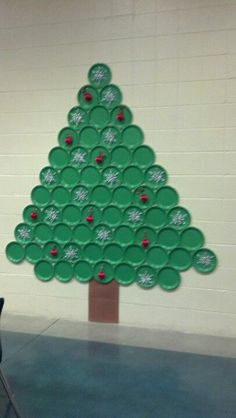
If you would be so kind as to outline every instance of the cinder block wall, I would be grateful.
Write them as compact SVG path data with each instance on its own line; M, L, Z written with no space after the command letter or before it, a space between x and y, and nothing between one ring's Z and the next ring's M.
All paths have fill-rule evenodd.
M125 103L132 108L135 123L144 129L146 143L155 148L158 163L164 166L169 174L169 183L177 189L181 197L180 203L190 210L194 224L205 232L207 245L217 253L220 265L213 275L203 276L190 270L184 274L181 289L170 294L157 288L151 291L144 291L134 286L120 289L120 322L124 324L200 333L231 336L236 335L236 274L236 212L235 208L236 192L235 182L236 166L236 2L232 0L29 0L1 0L0 5L0 223L1 252L0 275L0 293L7 298L6 309L10 312L46 315L87 321L88 287L74 281L65 285L54 280L46 285L34 278L32 266L25 263L19 266L13 265L6 260L4 250L6 243L12 240L15 225L20 222L23 208L28 204L31 190L37 183L39 170L47 164L47 156L50 149L57 144L57 132L66 125L66 116L69 109L76 104L76 92L86 82L87 70L94 62L106 62L112 67L113 81L121 87Z

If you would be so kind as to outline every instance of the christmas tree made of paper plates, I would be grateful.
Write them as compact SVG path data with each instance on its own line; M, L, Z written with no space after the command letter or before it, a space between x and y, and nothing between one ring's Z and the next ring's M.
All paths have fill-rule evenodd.
M68 126L60 131L58 137L59 144L49 152L49 165L40 171L40 184L33 188L31 195L32 203L23 210L23 222L15 227L15 241L8 244L6 253L9 260L17 264L25 259L34 266L35 273L38 279L49 282L53 277L62 282L69 282L73 277L82 283L94 279L103 285L115 279L120 285L129 285L135 282L143 288L151 288L156 285L166 290L173 290L180 285L180 272L189 269L192 265L199 273L208 273L214 270L217 259L211 250L204 248L204 236L200 230L190 225L191 218L189 212L178 204L179 198L176 190L167 184L167 173L162 166L155 164L155 154L149 146L143 144L143 131L132 123L132 113L128 107L121 104L122 96L120 89L111 83L111 70L104 64L96 64L90 68L88 75L89 83L79 90L78 97L79 106L73 107L68 114Z

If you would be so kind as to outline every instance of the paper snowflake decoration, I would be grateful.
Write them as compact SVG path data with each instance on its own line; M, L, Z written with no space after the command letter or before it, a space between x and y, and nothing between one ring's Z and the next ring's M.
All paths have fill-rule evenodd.
M197 254L197 264L201 265L205 267L209 266L213 261L214 260L214 256L210 255L207 253L203 253L201 254Z
M170 224L172 224L179 227L185 224L187 215L188 214L184 214L180 212L182 211L178 211L172 215L171 216L171 220Z
M143 272L138 274L138 282L142 285L152 285L153 281L153 275L147 271L145 271Z
M55 182L56 180L56 174L53 170L49 169L47 170L46 171L42 173L44 183L49 185Z
M100 83L105 79L106 75L103 67L99 66L97 68L92 71L92 77L95 82L99 84Z
M67 261L72 262L76 261L79 258L78 249L71 245L65 249L64 252L64 257Z
M159 183L164 181L166 176L165 172L163 170L157 169L153 169L148 173L150 181L156 184L160 184Z
M110 88L108 88L103 95L102 100L100 101L105 102L109 105L110 107L115 100L116 100L117 94Z
M86 153L83 152L79 150L77 151L73 154L72 162L76 163L77 164L81 164L86 162L85 157L86 157Z
M76 201L80 202L80 203L88 200L88 192L87 190L79 189L80 190L76 190L74 194L73 200Z
M110 129L108 129L104 134L103 139L104 137L104 142L108 145L112 145L117 142L117 137L115 133Z
M104 175L106 185L107 183L110 186L112 186L117 182L119 173L117 171L113 170L111 170L107 171Z
M50 222L48 223L53 223L57 221L59 216L59 210L58 210L55 208L50 208L45 211L45 221Z
M73 113L70 116L70 122L76 125L77 126L82 122L84 122L84 118L81 112L78 111Z
M142 214L143 213L136 209L131 209L128 213L128 220L131 222L136 223L140 222Z
M108 229L103 228L101 229L99 229L96 234L96 239L99 240L104 241L102 242L109 240L110 236L110 231L106 230Z
M18 237L23 240L27 240L29 239L31 234L31 230L30 228L26 226L22 226L22 227L18 229L17 234Z

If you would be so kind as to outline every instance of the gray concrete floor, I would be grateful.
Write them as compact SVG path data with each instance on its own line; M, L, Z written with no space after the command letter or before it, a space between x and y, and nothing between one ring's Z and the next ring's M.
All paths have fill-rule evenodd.
M212 336L200 335L152 329L129 327L118 325L87 322L82 322L70 321L62 319L8 314L3 314L2 319L2 330L13 332L28 334L30 342L39 335L63 338L109 343L114 344L156 349L189 353L236 358L236 339L230 338ZM5 358L11 355L11 352L5 353Z

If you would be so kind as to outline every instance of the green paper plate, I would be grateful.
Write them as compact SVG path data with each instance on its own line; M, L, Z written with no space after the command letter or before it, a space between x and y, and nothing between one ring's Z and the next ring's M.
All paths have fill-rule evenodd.
M122 129L126 127L131 124L132 120L132 114L130 110L127 106L122 106L124 105L120 106L119 106L113 109L111 115L111 121L113 125L121 129ZM121 120L118 119L120 114L124 118Z
M147 250L147 263L151 266L157 269L164 267L167 264L168 260L168 255L166 251L162 248L158 246L154 246Z
M146 224L155 228L158 229L162 227L166 224L167 220L167 217L165 212L161 209L157 207L153 207L149 209L148 209L145 215L145 224Z
M123 214L120 209L115 206L111 205L110 205L103 210L103 214L102 219L103 217L103 222L111 226L111 227L115 227L121 224L122 222Z
M38 279L42 281L48 281L52 279L54 275L54 268L48 261L42 260L36 264L34 268L35 274Z
M90 124L98 129L101 129L108 125L110 121L110 114L108 110L103 106L95 106L95 107L91 109L89 116L89 122Z
M152 245L157 241L157 236L155 230L149 227L141 226L136 232L136 243L140 245L142 245L142 243L143 239L147 239L149 242L148 248Z
M67 127L65 127L60 131L58 135L58 139L59 145L67 150L70 150L78 144L78 140L76 131L74 129Z
M48 159L53 168L57 169L61 169L65 167L68 164L69 160L69 156L68 152L64 149L60 147L55 147L50 151Z
M54 228L54 235L53 233L54 238L57 242L62 244L66 243L70 241L72 236L72 230L66 225L62 223L58 223Z
M156 273L154 269L148 266L142 266L137 269L136 278L136 282L141 288L148 289L154 287L157 283L157 277Z
M87 244L87 243L92 241L92 237L93 233L89 226L81 224L77 226L76 226L73 231L73 240L77 243L81 245Z
M6 254L8 259L12 262L17 264L18 263L22 262L25 256L25 250L23 246L16 242L11 242L7 245L6 250Z
M62 212L62 218L63 222L69 225L74 225L78 224L81 218L81 214L79 209L77 206L70 204L72 205L69 205L65 206Z
M192 227L191 227L184 230L181 235L181 246L182 246L188 250L191 251L195 251L201 248L204 244L204 237L202 233L199 229Z
M80 248L77 244L73 243L68 243L70 244L66 244L63 249L63 259L70 263L74 263L78 261L81 257L81 252Z
M36 264L39 260L43 258L43 251L41 247L37 244L35 243L31 243L27 245L25 249L25 257L29 263L34 264Z
M82 220L86 223L92 227L100 221L101 217L101 212L99 208L97 206L93 205L88 205L84 207L82 214ZM93 221L92 222L88 222L86 218L90 215L92 215L93 219Z
M51 206L46 207L43 212L43 221L48 224L51 225L58 223L61 219L61 215L60 210L56 207L51 205Z
M150 186L152 188L158 188L164 186L167 182L168 177L167 173L164 168L158 165L154 165L147 169L145 173L145 180L146 184Z
M46 167L42 169L40 173L40 181L42 185L48 188L52 188L59 184L59 177L57 172L54 168L50 167Z
M204 274L210 273L216 268L217 264L217 259L215 255L211 250L204 248L203 248L194 253L193 258L193 266L195 270L201 273L206 273Z
M97 205L101 207L106 206L110 203L112 195L111 196L111 192L109 188L105 186L97 186L91 190L91 200Z
M119 130L116 128L112 126L107 126L109 127L105 127L101 132L101 144L107 147L107 148L111 148L118 145L121 139L121 135Z
M72 191L72 202L77 205L79 206L83 206L88 203L90 195L89 189L84 186L76 186Z
M165 290L170 291L175 289L180 285L181 279L179 272L170 267L165 267L159 271L158 278L158 282L161 288Z
M111 264L102 261L102 262L97 263L94 267L94 276L95 280L101 284L105 284L110 282L113 280L114 274L113 268ZM98 277L100 272L104 273L105 276L102 278Z
M81 172L81 183L82 183L87 186L91 187L96 185L100 182L101 176L101 175L97 168L96 168L92 166L87 166L89 167L85 167Z
M86 149L82 147L76 147L71 151L70 158L70 164L78 169L83 168L83 167L88 165L89 161L89 157L88 153Z
M163 228L158 234L157 241L158 245L168 250L174 249L174 248L178 246L180 239L180 237L178 233L175 229L168 227L167 228Z
M99 94L97 90L93 87L90 85L85 85L79 90L78 95L78 101L79 103L83 108L87 110L94 106L98 103L99 99Z
M143 142L144 136L143 132L140 127L139 127L135 125L133 125L126 127L122 132L122 141L124 145L131 149L136 148L134 147L140 146Z
M75 168L71 167L65 167L61 172L60 179L61 177L61 184L66 187L71 188L77 185L79 180L79 174L77 170Z
M131 165L124 170L123 175L123 183L129 187L135 188L139 186L143 181L144 177L143 173L141 169L135 166Z
M63 252L61 247L57 242L53 241L50 241L46 243L43 250L44 256L44 257L52 263L56 263L57 262L62 258ZM51 254L52 249L53 250L56 250L56 254Z
M155 197L154 198L154 194L150 188L145 186L140 186L135 190L134 197L135 204L141 207L142 208L147 208L153 205Z
M66 261L59 261L59 262L55 264L55 278L62 282L68 282L72 279L73 275L73 268L70 263L69 263Z
M20 243L21 244L26 244L32 241L34 237L34 231L32 227L25 223L21 223L16 226L14 233L16 241Z
M178 200L179 198L177 193L175 189L169 186L166 186L159 189L156 194L156 202L158 206L164 209L168 209L167 210L172 208L178 204Z
M91 280L93 275L93 271L92 267L89 262L83 261L79 261L74 267L74 273L76 280L80 281L81 282L87 282Z
M146 255L145 250L139 245L131 245L126 248L124 256L126 261L130 264L136 266L141 264L144 263Z
M123 258L123 251L122 247L116 244L110 243L112 244L108 244L104 249L104 259L110 262L115 264L121 262Z
M100 138L99 133L94 127L88 126L82 129L80 133L79 138L80 145L88 149L92 149L95 146L99 144L99 142Z
M131 192L127 187L121 186L114 189L113 194L112 202L118 206L123 208L129 206L132 202L133 196Z
M93 87L100 89L104 87L111 82L111 73L110 69L107 65L98 63L91 67L88 74L88 78Z
M175 207L175 208L171 210L168 214L168 221L169 225L176 229L180 231L186 228L190 225L191 219L191 217L189 213L185 208L179 207Z
M111 229L107 226L102 224L103 225L99 224L94 230L94 241L101 245L105 245L109 243L112 239L112 233Z
M102 89L102 90L100 94L100 101L102 105L106 107L110 110L117 106L119 106L122 100L122 95L120 89L115 85L111 84Z
M90 157L91 163L91 164L95 165L98 169L102 169L108 165L110 161L110 156L108 150L104 147L99 146L92 149ZM98 158L102 158L102 160L97 160Z
M35 187L34 187L31 193L31 197L33 204L39 207L43 207L48 205L50 201L51 197L51 195L47 188L43 186L37 186Z
M107 186L111 188L119 186L120 182L121 184L122 177L121 173L116 167L112 166L111 166L102 171L102 182Z
M124 222L129 224L132 228L136 227L142 224L144 216L143 217L143 212L139 207L131 206L125 210L124 215Z
M47 225L43 223L41 223L35 226L34 233L35 239L39 244L43 244L51 240L53 235L53 232L51 228Z
M126 166L130 163L131 159L131 154L128 148L123 146L117 146L112 150L111 155L111 163L116 166L120 168L122 168Z
M39 208L33 205L29 205L24 209L23 214L23 218L25 222L29 224L34 225L38 223L42 220L42 213L39 209Z
M190 268L192 264L192 257L191 255L186 249L182 248L176 248L170 253L169 257L169 261L170 265L174 268L179 271L184 271Z
M155 160L155 154L151 148L145 145L141 145L134 150L133 157L133 163L138 165L141 169L145 169L153 164Z
M98 244L92 243L88 243L84 248L84 252L83 254L85 259L90 262L95 263L102 259L103 255L103 253L102 246L101 248Z
M135 271L133 267L128 264L124 263L120 263L116 268L114 273L115 279L119 284L124 285L124 286L129 285L134 282L135 278Z
M52 203L57 206L59 207L63 207L70 202L70 195L69 191L65 188L61 186L59 186L52 190Z
M120 225L114 232L114 241L117 241L120 245L125 246L126 246L134 242L134 230L129 227L124 225Z
M76 106L71 109L68 114L68 122L70 126L71 127L77 130L79 130L86 125L87 125L88 121L88 115L84 109L82 107Z

